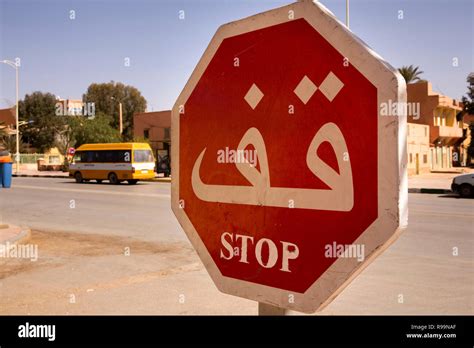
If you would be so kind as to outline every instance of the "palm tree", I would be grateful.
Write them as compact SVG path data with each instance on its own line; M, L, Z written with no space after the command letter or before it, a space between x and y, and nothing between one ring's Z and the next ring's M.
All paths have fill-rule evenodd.
M16 137L8 134L0 138L0 148L3 148L11 153L15 153L16 151ZM25 151L26 147L20 137L19 143L19 147L20 153Z
M424 71L419 70L419 66L415 67L412 65L408 66L404 66L398 69L400 73L404 78L407 84L422 81L419 76L424 73L422 72Z

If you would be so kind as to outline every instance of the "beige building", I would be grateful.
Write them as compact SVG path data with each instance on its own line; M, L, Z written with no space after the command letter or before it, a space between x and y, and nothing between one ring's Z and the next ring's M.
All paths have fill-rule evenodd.
M171 138L170 134L171 120L171 113L170 109L165 111L151 112L138 113L134 115L134 120L133 124L134 134L135 137L141 137L149 141L156 156L158 149L162 153L170 154Z
M164 111L138 113L134 115L133 126L134 137L146 139L150 143L157 161L157 173L164 173L169 176L171 169L171 110L166 110Z
M456 116L462 109L462 104L458 101L443 95L433 92L431 83L425 81L407 85L408 103L418 103L419 107L419 115L411 114L409 107L408 119L410 123L428 125L429 127L429 156L428 160L431 165L430 169L434 171L439 170L448 170L454 166L462 164L461 158L465 158L467 154L464 148L457 146L460 141L464 140L465 134L463 130L466 126L462 121L457 121Z
M83 108L84 104L82 100L76 99L58 99L56 103L56 113L59 115L82 115L83 113Z
M411 123L407 123L407 165L408 175L416 175L430 172L431 167L430 156L430 140L429 133L430 127L426 125Z

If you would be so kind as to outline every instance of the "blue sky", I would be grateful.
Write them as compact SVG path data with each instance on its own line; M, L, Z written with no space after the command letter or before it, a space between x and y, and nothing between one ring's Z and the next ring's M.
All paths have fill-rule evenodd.
M21 57L20 84L20 97L37 90L54 93L62 98L80 99L91 82L119 81L137 87L147 100L149 111L171 108L217 28L222 24L290 3L292 1L260 0L184 0L180 1L148 0L0 0L0 60ZM424 72L423 77L431 81L435 90L455 98L460 98L466 91L466 77L473 69L474 0L351 0L351 30L395 67L412 64L419 65ZM14 69L0 63L0 107L13 106L15 98ZM345 0L321 0L343 22L345 15ZM123 66L127 56L130 60L130 67ZM180 10L184 10L185 20L179 18ZM458 58L459 66L453 66L453 58ZM75 19L70 19L70 10L75 11ZM403 11L403 19L398 18L399 10Z

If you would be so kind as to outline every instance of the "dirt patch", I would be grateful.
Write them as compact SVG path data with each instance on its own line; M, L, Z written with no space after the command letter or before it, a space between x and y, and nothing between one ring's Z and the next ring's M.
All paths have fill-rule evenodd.
M187 248L191 250L189 244L183 242L175 243L158 243L135 240L133 238L116 236L108 236L96 234L87 234L60 232L51 232L33 231L32 235L29 243L38 244L39 250L46 254L53 254L57 256L99 256L125 254L126 248L132 252L141 254L146 253L168 253Z
M134 255L139 254L171 254L176 253L187 255L194 252L190 245L184 242L170 243L161 243L141 241L126 237L76 233L56 232L32 231L28 244L37 246L38 250L38 260L33 262L29 259L5 258L0 258L0 279L2 279L39 268L52 267L58 267L63 265L73 258L82 257L95 257L117 255L123 255L128 252Z

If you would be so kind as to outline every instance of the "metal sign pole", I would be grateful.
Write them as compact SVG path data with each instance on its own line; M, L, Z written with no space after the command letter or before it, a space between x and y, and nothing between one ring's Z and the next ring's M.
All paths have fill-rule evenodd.
M267 303L258 302L258 315L261 316L271 316L286 315L288 312L288 310L283 308L270 305L266 304Z

